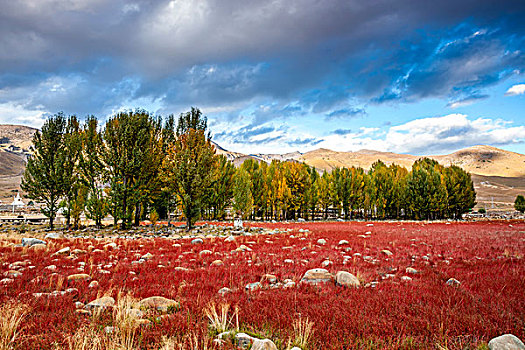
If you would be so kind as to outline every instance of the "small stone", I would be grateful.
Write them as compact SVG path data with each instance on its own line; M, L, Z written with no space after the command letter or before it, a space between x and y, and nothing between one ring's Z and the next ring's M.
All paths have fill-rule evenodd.
M383 254L389 257L393 255L393 254L390 250L386 249L385 249L381 251Z
M407 273L412 274L416 274L419 272L416 269L411 267L407 267L405 271Z
M218 295L219 294L224 297L227 294L232 292L232 290L230 288L224 287L222 288L218 291Z
M247 291L252 292L258 290L262 288L262 286L260 282L254 282L246 285L245 288Z
M314 269L308 270L304 275L301 280L302 283L316 284L321 283L331 282L333 278L332 274L329 273L326 269L316 268Z
M99 286L99 282L95 280L96 281L92 281L88 286L88 288L98 288Z
M11 278L5 278L0 280L0 285L6 285L14 282L15 281Z
M325 245L327 243L325 239L318 239L317 242L318 245Z
M360 286L360 282L357 277L350 273L346 271L338 271L335 278L337 285L347 287L358 287Z
M214 260L211 264L211 266L222 266L224 265L223 261L218 259L219 260Z
M227 242L231 242L235 241L235 240L234 236L229 236L223 241Z
M461 282L454 278L449 278L446 282L447 285L457 287L461 284Z
M62 234L58 232L49 232L51 233L47 233L45 236L46 239L58 239L63 238L63 234Z
M511 334L505 334L494 338L489 341L488 346L490 350L521 350L525 349L525 345L520 339L515 336Z
M191 243L192 244L196 245L197 244L202 244L204 243L202 239L200 238L196 238L192 240Z
M350 243L346 240L340 240L338 244L339 245L345 245Z
M53 254L56 255L69 255L71 251L71 248L70 247L67 247L63 248L59 250L55 253Z
M72 274L74 275L69 275L67 278L68 281L87 281L91 279L91 276L87 274Z
M82 255L87 253L87 251L80 249L77 248L77 249L72 250L71 253L75 255Z
M403 276L399 279L401 279L401 281L406 282L411 282L412 280L412 278L408 276Z
M329 265L333 265L333 262L329 260L326 260L322 262L321 265L323 267L328 267Z
M35 244L30 246L30 248L34 250L38 250L47 248L47 246L48 245L44 244L38 243L40 244Z
M152 254L148 252L148 253L145 254L141 256L141 259L145 260L149 260L149 259L153 258L153 254Z
M199 256L210 255L212 254L212 251L208 250L201 250L203 251L199 252Z
M104 246L105 249L117 249L118 247L116 243L114 242L110 242L112 243L109 243L105 245Z

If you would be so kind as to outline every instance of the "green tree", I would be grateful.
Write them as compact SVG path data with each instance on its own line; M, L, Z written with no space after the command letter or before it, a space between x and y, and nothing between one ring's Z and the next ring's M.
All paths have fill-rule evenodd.
M82 148L82 141L80 131L80 124L76 116L70 116L67 121L66 131L63 138L64 150L63 155L64 159L63 163L64 169L63 175L64 197L64 215L66 219L66 225L69 229L71 219L73 202L76 202L75 215L80 215L84 208L79 208L80 203L86 203L83 199L76 198L82 195L79 190L81 186L80 182L81 180L79 169L79 158Z
M215 149L211 143L211 135L206 133L207 125L207 118L203 116L200 110L192 107L191 111L184 113L179 116L175 140L169 149L163 163L163 179L178 196L186 222L187 231L191 229L201 213L203 202L203 196L211 185L214 167L216 162Z
M253 207L254 200L252 194L251 188L252 186L250 174L241 166L236 172L234 177L233 198L233 208L238 215L245 219L249 217L252 211Z
M515 200L514 204L514 208L518 211L522 213L524 213L525 211L525 197L522 195L518 195Z
M33 140L33 154L29 157L27 165L22 179L21 188L28 193L29 198L44 202L42 213L49 218L49 228L54 229L54 221L58 207L58 204L64 193L65 152L64 137L66 130L66 119L61 112L49 118L44 124L41 131L37 131L34 135Z
M160 167L162 156L160 152L161 136L160 120L156 120L148 113L141 110L133 112L121 112L114 116L106 123L103 135L105 144L104 160L107 170L111 188L109 192L111 206L116 224L117 217L122 219L122 228L128 228L134 218L134 225L138 225L139 218L144 212L144 202L150 199L151 193L156 189L160 189L160 182L156 181Z
M223 219L226 215L226 208L231 204L231 200L233 196L234 179L235 169L232 163L228 161L226 157L220 154L217 159L216 166L213 172L213 177L211 182L210 195L210 204L213 215L213 219Z
M89 219L94 220L97 227L101 227L103 218L107 215L109 209L107 201L103 193L102 187L106 176L106 171L105 164L103 160L103 156L105 152L102 135L98 130L98 120L93 116L89 116L84 123L81 133L82 148L79 159L79 169L82 183L87 188L86 209L86 215Z
M476 205L475 198L476 200L476 194L470 174L457 166L453 165L444 169L446 189L447 189L447 206L448 216L456 219L460 219L463 213L466 213Z

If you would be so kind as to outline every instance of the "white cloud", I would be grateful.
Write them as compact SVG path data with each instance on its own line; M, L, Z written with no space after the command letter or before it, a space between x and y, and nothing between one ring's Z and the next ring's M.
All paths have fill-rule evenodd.
M41 127L46 119L46 114L44 111L36 109L27 109L26 107L9 102L7 103L0 103L0 124L5 124L24 125L38 128Z
M484 144L496 146L517 143L525 141L525 126L510 126L511 122L496 119L480 118L471 121L465 114L451 114L442 117L438 117L417 119L401 125L391 127L387 133L385 140L390 151L405 153L423 154L442 153L456 150L462 148L480 144Z
M525 84L518 84L511 87L506 91L505 95L508 96L520 95L525 94Z

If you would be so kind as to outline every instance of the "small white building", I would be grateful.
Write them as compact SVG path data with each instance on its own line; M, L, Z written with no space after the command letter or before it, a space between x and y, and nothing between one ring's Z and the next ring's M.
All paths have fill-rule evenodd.
M14 199L12 203L11 204L13 207L13 211L14 211L16 207L16 209L20 209L25 206L25 204L22 200L19 193L18 192L15 198L14 196Z

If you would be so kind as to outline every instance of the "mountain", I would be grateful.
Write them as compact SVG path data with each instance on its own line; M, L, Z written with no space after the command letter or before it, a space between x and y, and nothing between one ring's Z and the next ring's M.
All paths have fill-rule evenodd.
M461 167L472 174L487 176L514 177L520 177L525 176L525 155L520 154L488 146L480 145L463 149L448 155L428 155L427 157L437 160L441 164L448 166L453 164ZM409 169L415 161L422 156L417 156L367 150L362 150L355 152L338 152L325 149L318 149L304 154L297 159L317 168L325 170L330 170L336 167L345 167L358 166L368 170L373 163L379 159L388 165L395 163Z
M431 155L427 156L447 166L453 164L457 165L471 173L477 193L478 206L506 208L510 208L517 194L525 194L525 155L500 149L495 147L480 145L463 149L447 155ZM382 152L371 150L362 150L355 152L339 152L327 149L319 149L305 153L295 152L283 154L262 154L258 153L246 154L226 150L216 143L212 142L216 149L216 154L221 154L238 166L246 159L253 159L270 163L272 160L304 162L321 170L330 170L336 167L345 167L358 166L368 170L378 158L388 165L395 163L410 170L412 165L420 156ZM31 141L36 129L28 127L15 125L0 125L0 198L12 196L12 191L19 188L21 174L25 166L25 159L31 145Z

